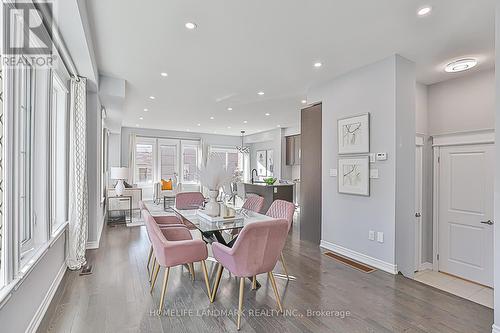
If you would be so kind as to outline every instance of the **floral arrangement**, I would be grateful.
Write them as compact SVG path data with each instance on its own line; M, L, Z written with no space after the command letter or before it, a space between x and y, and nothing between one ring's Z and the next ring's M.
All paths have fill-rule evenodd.
M220 156L213 153L208 156L206 164L201 167L199 171L199 177L201 185L207 188L212 191L217 191L224 185L233 182L235 179L235 175L227 170L224 162Z

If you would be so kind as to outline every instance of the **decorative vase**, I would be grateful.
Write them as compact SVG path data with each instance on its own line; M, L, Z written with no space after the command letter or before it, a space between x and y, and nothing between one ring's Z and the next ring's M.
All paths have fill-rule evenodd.
M220 207L218 203L217 202L217 198L219 194L219 190L209 190L208 197L209 195L209 201L205 206L205 213L211 217L215 217L219 216L219 211Z
M125 189L124 182L122 179L119 179L115 187L115 192L117 196L122 196Z

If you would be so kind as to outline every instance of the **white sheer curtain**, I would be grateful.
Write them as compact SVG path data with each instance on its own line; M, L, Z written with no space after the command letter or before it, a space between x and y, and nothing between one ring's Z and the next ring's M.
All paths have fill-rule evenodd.
M129 184L133 184L134 183L135 169L135 163L136 143L136 134L132 133L131 135L130 133L129 144L129 159L128 163L129 171L129 176L128 180Z
M71 79L70 131L69 191L69 237L67 265L71 270L77 270L87 263L85 256L87 238L88 218L88 194L87 181L86 158L86 78Z

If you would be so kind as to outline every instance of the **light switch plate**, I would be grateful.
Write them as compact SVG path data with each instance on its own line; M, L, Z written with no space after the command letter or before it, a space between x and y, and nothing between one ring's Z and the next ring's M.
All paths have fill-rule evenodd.
M375 240L375 231L371 230L369 230L369 234L368 239L372 241Z
M384 161L388 159L387 153L385 152L380 152L376 154L376 159L379 161Z
M376 154L374 153L370 153L369 156L370 163L375 163L376 159Z
M370 169L370 178L373 179L378 179L379 177L379 170L377 169Z
M379 243L383 243L384 241L384 237L383 232L377 232L377 240Z
M337 177L338 171L337 173L337 169L330 169L329 171L330 177Z

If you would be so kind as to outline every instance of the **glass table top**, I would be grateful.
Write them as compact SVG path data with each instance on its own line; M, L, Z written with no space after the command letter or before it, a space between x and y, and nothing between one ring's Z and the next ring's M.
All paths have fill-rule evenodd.
M264 221L274 220L274 218L265 215L242 209L238 210L235 218L224 221L219 221L213 222L206 219L199 215L198 214L198 209L188 209L184 210L172 208L175 212L194 225L202 232L210 232L228 230L243 228L246 224Z

